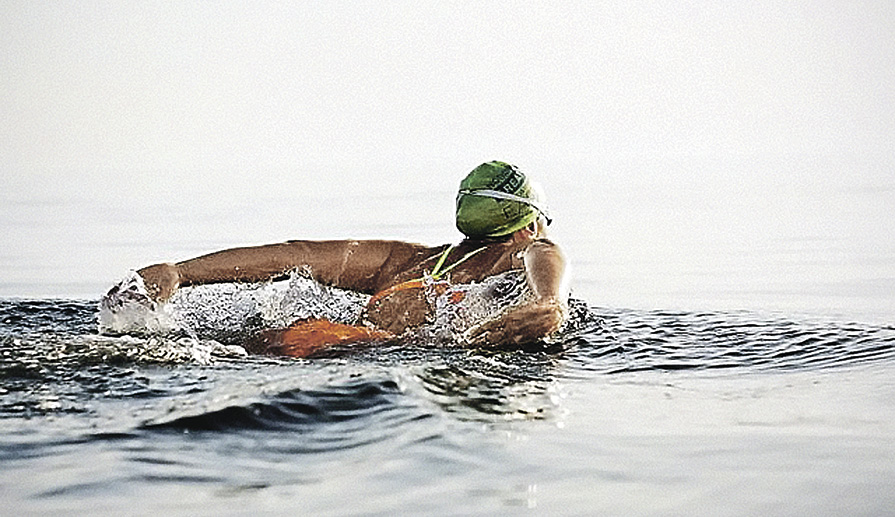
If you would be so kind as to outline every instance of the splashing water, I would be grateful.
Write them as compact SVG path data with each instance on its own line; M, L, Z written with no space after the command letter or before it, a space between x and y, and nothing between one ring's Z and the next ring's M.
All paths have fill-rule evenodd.
M265 329L286 327L300 319L321 319L352 325L358 324L369 299L368 295L322 285L301 272L294 272L287 280L250 284L226 283L185 287L178 290L166 303L157 303L150 298L142 279L136 272L131 272L102 299L99 305L98 322L100 334L113 335L164 336L230 344L241 344ZM494 318L510 307L529 299L532 295L523 275L516 270L486 279L480 283L452 285L447 291L426 290L429 302L435 310L430 322L408 336L415 340L441 345L456 344L465 341L464 334L476 325Z
M509 271L502 274L490 277L479 283L453 285L444 293L431 297L430 302L435 308L434 317L431 323L418 330L417 335L445 343L465 342L468 331L480 324L494 319L510 308L531 299L533 295L521 271Z
M132 333L137 334L163 334L172 332L178 329L173 314L167 308L165 304L158 304L150 298L142 277L133 270L127 276L114 286L110 290L101 300L99 305L98 322L100 333L116 335Z

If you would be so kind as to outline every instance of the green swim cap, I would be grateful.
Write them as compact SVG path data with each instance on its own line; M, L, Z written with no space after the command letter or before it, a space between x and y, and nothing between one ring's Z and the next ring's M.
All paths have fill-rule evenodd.
M508 235L527 226L537 219L539 213L543 215L550 221L545 209L540 205L537 195L528 178L514 166L500 161L492 161L483 164L474 169L461 182L456 202L456 227L468 237L498 237Z

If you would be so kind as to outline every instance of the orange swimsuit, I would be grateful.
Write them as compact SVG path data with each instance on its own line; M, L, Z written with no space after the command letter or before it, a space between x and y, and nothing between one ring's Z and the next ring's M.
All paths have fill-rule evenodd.
M272 329L263 331L244 345L248 350L255 353L301 357L306 357L332 345L362 343L377 341L388 341L396 337L390 332L360 325L352 325L337 323L322 319L307 319L295 322L285 329ZM480 247L464 255L459 261L444 269L442 267L448 255L456 247L452 245L443 252L431 273L425 274L422 278L405 281L389 287L373 295L366 306L368 310L373 307L381 300L397 292L408 289L433 287L439 295L445 293L451 284L440 279L451 270L484 249ZM451 303L459 303L465 295L461 290L451 294Z
M447 273L487 247L484 246L476 249L466 254L456 262L447 268L441 269L447 257L456 246L451 245L443 252L431 273L426 274L421 278L405 281L389 287L373 295L370 299L367 305L368 310L375 306L379 301L399 291L417 288L422 289L428 287L433 287L438 295L443 294L449 288L450 283L446 281L438 281ZM454 303L461 301L463 293L458 291L455 295L458 300L450 300Z

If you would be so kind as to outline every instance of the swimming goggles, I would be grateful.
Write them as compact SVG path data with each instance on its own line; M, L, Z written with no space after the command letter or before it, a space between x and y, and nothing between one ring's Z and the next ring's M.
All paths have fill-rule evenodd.
M500 191L487 189L472 190L466 189L462 189L458 192L457 199L464 195L470 195L482 197L486 197L496 199L513 201L525 204L537 210L545 219L548 226L553 222L545 206L535 201L508 193Z

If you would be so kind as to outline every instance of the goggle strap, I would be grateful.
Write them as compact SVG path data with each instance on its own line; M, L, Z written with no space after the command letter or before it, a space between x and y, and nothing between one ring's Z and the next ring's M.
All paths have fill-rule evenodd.
M461 189L458 193L458 198L463 195L470 195L489 198L513 201L525 204L534 208L546 219L548 225L552 223L552 219L549 215L545 207L529 199L525 198L501 191L486 189L475 190Z

